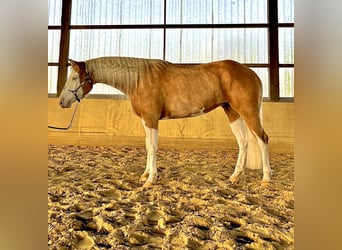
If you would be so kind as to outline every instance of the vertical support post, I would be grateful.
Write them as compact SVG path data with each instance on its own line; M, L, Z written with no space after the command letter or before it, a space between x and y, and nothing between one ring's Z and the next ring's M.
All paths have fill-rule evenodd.
M164 23L163 27L164 25L163 32L163 60L167 59L166 58L166 19L167 21L166 14L167 14L166 12L167 6L166 8L167 0L164 0L164 21L163 25Z
M57 96L59 96L67 79L67 72L68 62L67 64L69 53L70 31L71 9L72 4L72 0L63 0L62 5L61 29L61 38L60 42L59 59L58 75L57 84Z
M279 96L279 53L278 30L278 0L268 0L268 11L269 33L269 61L270 65L269 78L270 87L269 89L270 93L269 93L271 101L279 101L280 97Z

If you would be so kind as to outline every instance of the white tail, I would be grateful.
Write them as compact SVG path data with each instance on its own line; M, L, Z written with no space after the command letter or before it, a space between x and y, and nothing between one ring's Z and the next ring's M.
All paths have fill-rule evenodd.
M246 168L252 169L254 170L258 169L262 169L263 164L262 159L262 153L259 146L256 135L246 126L247 127L248 141L247 147L247 151ZM261 124L263 125L262 107L260 107L260 116Z
M251 169L262 169L262 157L260 147L258 143L256 135L249 129L245 121L240 116L240 118L231 123L230 124L232 131L236 138L239 146L239 156L237 162L237 166L242 169L244 167ZM246 153L244 156L244 152Z
M253 169L253 170L262 168L262 156L260 148L257 141L256 135L246 126L247 128L248 139L247 150L246 168Z

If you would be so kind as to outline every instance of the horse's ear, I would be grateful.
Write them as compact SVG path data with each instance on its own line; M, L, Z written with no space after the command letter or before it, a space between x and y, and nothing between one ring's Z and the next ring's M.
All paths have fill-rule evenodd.
M68 59L68 61L75 71L78 72L80 71L80 66L77 64L79 63L71 59Z
M71 59L68 59L68 61L71 65L72 66L78 65L77 64L77 62Z

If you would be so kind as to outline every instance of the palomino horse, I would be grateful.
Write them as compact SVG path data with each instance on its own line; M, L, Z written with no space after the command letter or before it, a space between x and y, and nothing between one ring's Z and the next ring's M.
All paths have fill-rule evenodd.
M263 182L270 182L271 171L267 146L268 142L268 137L263 128L261 117L262 85L256 73L247 67L235 61L227 60L195 65L175 64L161 60L120 57L102 57L80 62L69 60L72 67L70 75L60 96L59 103L62 108L69 108L75 100L79 102L83 97L89 93L95 83L105 83L118 89L124 93L130 98L133 112L140 117L146 134L147 161L146 168L141 178L148 185L154 183L157 175L156 156L158 145L158 121L162 119L169 119L191 117L203 114L221 106L228 117L232 131L236 138L239 148L238 158L235 169L230 178L231 183L236 183L245 166L252 169L263 168Z

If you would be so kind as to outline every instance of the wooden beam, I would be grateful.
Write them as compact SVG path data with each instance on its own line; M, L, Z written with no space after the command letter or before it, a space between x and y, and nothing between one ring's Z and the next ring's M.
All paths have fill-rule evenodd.
M69 53L70 31L71 9L72 4L72 0L63 0L62 7L61 28L61 37L59 55L58 79L57 82L57 96L59 96L62 90L67 79L67 75L68 59Z
M269 64L270 62L269 80L270 86L269 91L270 101L280 101L279 92L279 53L278 30L278 1L274 0L268 0L268 10L269 32Z
M166 19L167 13L167 0L164 0L164 4L163 23L164 27L163 28L163 60L167 59L166 58L166 32L167 34L166 30L166 26L167 18Z

